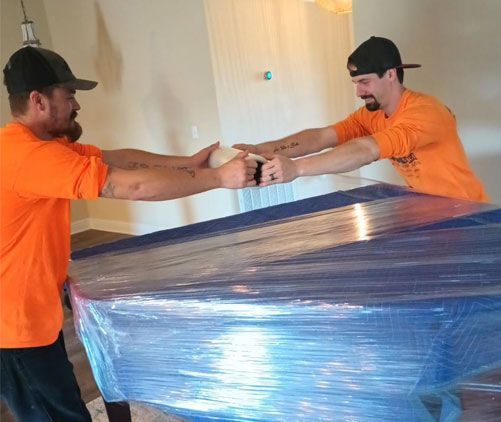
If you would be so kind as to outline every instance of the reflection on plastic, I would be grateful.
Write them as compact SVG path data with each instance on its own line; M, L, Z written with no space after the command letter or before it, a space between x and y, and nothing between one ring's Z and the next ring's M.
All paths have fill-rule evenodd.
M161 243L152 247L105 253L72 262L72 290L76 327L87 351L97 381L106 400L143 401L192 420L327 420L382 421L405 420L409 421L456 420L462 414L459 391L476 391L474 378L501 367L501 224L482 224L456 228L426 230L427 225L486 211L485 205L443 198L409 195L357 204L231 231ZM483 391L500 391L497 383L481 383ZM481 420L495 420L496 415L483 412Z

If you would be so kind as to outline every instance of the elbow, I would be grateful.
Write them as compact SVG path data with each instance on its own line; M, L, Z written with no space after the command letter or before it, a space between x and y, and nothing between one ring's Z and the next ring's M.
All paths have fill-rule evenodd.
M130 183L128 187L127 185L126 193L127 199L135 201L147 200L148 195L145 188L142 183L138 182Z
M363 156L365 157L365 161L363 165L369 164L380 159L381 152L378 144L374 138L370 137L368 138L363 138L359 141L361 141L361 147L363 148L364 152Z
M149 184L138 181L139 182L133 182L128 185L126 192L126 199L134 201L157 201L160 199L158 193L159 192L154 192Z
M120 180L115 176L108 177L101 191L100 196L104 198L117 199L122 199L138 201L143 200L154 200L152 193L148 188L147 184L141 181L129 180Z
M108 175L101 193L101 197L139 201L156 201L166 199L173 199L166 195L165 188L165 184L159 183L158 177L152 177L151 170L126 170L110 167L108 171Z

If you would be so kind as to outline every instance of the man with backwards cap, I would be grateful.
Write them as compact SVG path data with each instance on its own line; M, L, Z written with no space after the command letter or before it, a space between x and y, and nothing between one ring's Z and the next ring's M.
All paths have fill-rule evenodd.
M344 120L330 126L305 130L278 140L254 145L238 144L233 146L267 157L270 161L263 165L260 186L292 181L298 177L351 171L378 160L388 158L409 187L424 193L476 201L488 201L488 197L481 183L472 171L457 132L455 117L447 107L431 96L409 90L403 86L404 68L415 68L421 66L416 64L403 64L398 49L391 40L379 37L372 37L360 45L348 58L347 66L358 96L365 101L365 107L360 108ZM333 148L317 155L291 160L291 159L322 151L327 148Z
M240 188L254 185L255 161L247 160L244 152L219 168L207 168L208 155L217 148L217 143L189 157L159 155L131 149L103 151L96 147L75 142L81 134L82 128L75 119L80 108L75 96L75 90L91 90L98 82L75 78L64 58L50 50L26 47L13 54L4 69L4 82L7 88L13 121L0 129L0 319L1 395L19 421L91 421L90 415L84 404L66 352L62 333L63 317L61 293L66 276L70 251L70 199L95 199L99 197L139 200L164 200L177 198L216 188Z

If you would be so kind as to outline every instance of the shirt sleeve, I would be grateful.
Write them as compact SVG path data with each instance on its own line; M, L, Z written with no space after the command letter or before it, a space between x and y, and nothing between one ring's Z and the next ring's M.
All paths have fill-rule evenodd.
M429 144L435 143L443 139L447 130L454 130L455 123L454 118L450 112L443 107L432 104L416 104L403 111L395 120L392 125L381 131L374 133L373 136L380 147L380 159L392 157L396 158L409 156L415 149L424 147Z
M81 155L90 157L91 156L102 158L102 150L94 145L90 145L82 144L75 142L70 142L64 139L59 139L58 142L63 145Z
M99 149L94 147L68 143L70 147L64 143L58 142L42 142L29 152L17 169L13 189L23 197L44 198L89 199L96 199L99 195L105 182L108 170L108 166L102 161Z
M454 123L452 114L445 108L433 102L423 102L411 105L401 112L392 120L384 121L385 117L361 108L344 120L334 125L338 138L338 143L342 143L359 137L372 136L378 144L380 151L380 159L395 157L406 157L415 149L440 140L446 129L450 131L450 125Z
M336 132L338 144L341 144L350 140L361 137L368 136L371 134L364 123L360 110L357 111L348 116L347 118L337 123L333 126Z

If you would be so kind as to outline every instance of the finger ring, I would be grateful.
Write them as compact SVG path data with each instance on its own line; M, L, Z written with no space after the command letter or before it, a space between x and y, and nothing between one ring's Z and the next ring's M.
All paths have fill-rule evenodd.
M270 176L271 178L271 180L276 180L277 178L273 172Z

